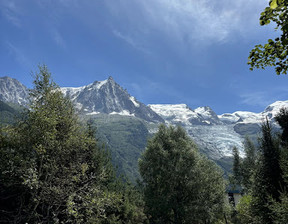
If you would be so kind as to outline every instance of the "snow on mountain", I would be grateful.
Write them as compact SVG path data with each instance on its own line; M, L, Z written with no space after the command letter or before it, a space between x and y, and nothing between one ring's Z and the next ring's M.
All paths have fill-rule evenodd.
M279 113L280 109L284 107L288 108L288 101L276 101L268 106L264 111L260 113L256 113L244 111L238 111L231 114L226 113L218 116L220 120L224 123L232 124L239 123L251 123L249 124L256 123L261 124L267 118L273 122L276 114Z
M233 129L233 125L229 125L222 123L214 111L209 107L200 107L193 110L185 104L163 104L165 105L157 104L152 104L148 106L161 116L165 120L167 124L174 125L178 125L183 126L191 138L196 142L200 149L206 153L210 157L214 159L219 159L225 156L231 156L233 146L235 146L241 149L242 147L242 137Z
M257 113L242 111L238 111L231 114L226 113L218 116L220 120L224 123L231 124L240 123L260 123L262 120L262 115L261 113Z
M176 124L188 126L193 124L196 125L210 125L215 124L220 122L220 121L215 112L209 107L200 107L194 110L190 108L185 104L149 104L151 105L147 105L158 114L165 120L167 124Z
M152 105L148 105L151 109L161 116L168 124L173 124L180 123L184 125L191 125L190 120L199 118L199 115L188 107L186 104L150 104Z
M206 124L209 120L209 124L221 124L221 122L218 117L216 113L209 107L207 106L203 106L205 107L199 107L194 110L197 113L203 117L203 118L206 122Z
M145 120L151 122L164 122L162 118L152 110L148 107L142 103L138 101L125 90L118 84L114 80L111 76L107 80L101 81L96 81L86 86L79 87L75 88L71 87L67 87L61 88L61 91L72 100L78 110L84 114L88 115L92 115L100 113L111 114L116 114L128 116L134 116Z
M266 108L261 114L262 114L262 118L264 115L264 119L266 116L267 118L272 120L274 119L276 114L280 111L281 108L286 107L287 109L288 105L288 101L277 101L271 104L267 107Z
M6 76L4 77L0 77L0 100L6 102L8 102L25 106L26 105L28 104L28 100L29 92L27 88L17 80Z
M232 147L237 147L243 156L243 144L244 138L247 134L256 140L260 130L261 124L267 117L273 124L275 124L274 117L282 107L288 107L288 101L276 101L276 102L268 106L263 112L259 113L240 111L235 112L231 114L227 113L218 116L210 107L200 107L193 110L185 104L180 104L150 105L148 106L161 116L167 124L183 126L187 132L198 145L201 150L205 151L211 158L216 159L227 156L232 156Z
M256 141L260 129L261 123L267 118L275 125L274 117L282 107L288 107L288 101L277 101L268 106L262 113L256 113L244 111L237 111L233 113L226 113L218 116L210 107L199 107L195 109L191 109L185 104L152 104L147 106L138 101L125 90L110 77L106 80L102 81L96 81L88 85L80 87L66 87L60 88L64 95L69 97L75 105L79 112L85 115L96 115L101 113L114 115L114 114L137 117L149 122L170 124L183 126L198 145L200 149L206 153L211 159L217 159L227 156L231 156L234 145L243 151L242 143L246 135L252 136ZM7 102L16 103L22 105L28 105L28 89L17 80L7 77L2 77L0 80L0 100Z

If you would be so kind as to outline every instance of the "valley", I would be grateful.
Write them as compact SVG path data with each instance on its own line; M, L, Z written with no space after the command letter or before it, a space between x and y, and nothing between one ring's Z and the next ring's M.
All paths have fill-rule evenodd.
M278 101L270 105L262 112L258 113L239 111L229 114L218 115L208 106L199 107L194 109L189 108L186 104L156 104L146 105L140 102L113 80L111 76L107 80L101 81L96 81L86 86L78 87L64 87L60 89L66 97L70 98L74 104L77 111L83 121L92 120L97 129L97 136L104 145L111 150L111 155L113 163L118 169L118 174L124 174L134 183L139 176L138 167L138 160L145 149L147 141L157 130L159 124L164 123L167 125L179 125L183 127L198 146L200 152L216 162L224 171L226 175L231 171L232 161L232 148L236 147L240 150L240 155L243 155L243 147L242 142L247 135L256 143L258 138L261 124L266 118L272 121L276 129L277 127L274 121L274 117L282 107L288 106L288 101ZM1 123L5 124L12 122L12 118L17 112L12 111L11 104L26 107L28 104L28 95L29 90L17 80L7 77L2 77L0 80L0 99L2 104L1 109L1 118L5 116L5 120L1 119Z

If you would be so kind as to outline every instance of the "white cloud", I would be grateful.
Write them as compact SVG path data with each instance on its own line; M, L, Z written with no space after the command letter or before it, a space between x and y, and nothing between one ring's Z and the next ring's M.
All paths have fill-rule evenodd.
M276 87L274 88L270 87L269 91L260 91L250 92L244 93L240 95L240 98L242 98L241 103L244 104L251 106L256 106L265 107L270 104L278 100L287 100L288 89L284 87Z
M57 29L53 28L52 28L50 32L53 40L54 40L57 45L63 48L67 47L66 46L66 43L61 34Z
M129 36L126 36L120 32L116 30L114 30L112 31L115 36L123 40L133 47L134 48L148 54L150 53L146 48L145 50L144 46L141 46L141 43L136 42L135 39Z
M244 104L251 106L257 106L264 107L268 105L274 101L276 100L271 99L271 95L270 97L267 97L268 94L266 92L258 91L260 92L256 92L243 94L240 96L242 98L241 103Z
M13 57L17 63L23 67L27 68L31 68L32 66L32 62L31 64L27 57L22 50L10 42L6 42L6 45L8 49L9 55Z
M206 43L224 42L229 40L238 36L247 37L255 34L255 26L259 26L259 19L260 13L268 4L268 0L239 0L235 1L225 0L212 1L206 0L156 0L134 1L120 1L105 1L111 11L111 15L123 21L123 17L126 23L122 30L117 30L124 36L134 37L133 41L128 41L134 44L138 41L152 35L159 35L163 37L177 42L185 47L194 43L198 44L199 42Z
M21 20L19 19L19 15L21 14L20 10L16 5L14 1L10 0L3 0L1 1L0 2L0 11L1 13L9 22L18 27L21 27Z

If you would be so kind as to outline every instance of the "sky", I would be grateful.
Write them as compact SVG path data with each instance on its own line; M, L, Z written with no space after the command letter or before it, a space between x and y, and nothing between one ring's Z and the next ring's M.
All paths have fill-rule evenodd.
M278 100L288 100L288 77L276 74L273 68L269 68L250 71L247 63L250 50L257 44L264 44L269 39L278 36L273 25L259 26L260 13L268 6L269 0L163 0L23 0L0 0L0 77L5 76L15 78L28 87L32 87L33 75L41 64L46 64L52 74L53 79L60 87L77 87L104 80L110 76L140 102L147 104L174 104L183 103L194 109L200 106L209 106L218 114L246 111L261 112L270 104Z

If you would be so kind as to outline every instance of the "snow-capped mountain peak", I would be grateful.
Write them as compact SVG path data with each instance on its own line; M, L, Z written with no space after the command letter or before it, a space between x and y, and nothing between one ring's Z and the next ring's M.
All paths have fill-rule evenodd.
M189 125L191 119L194 119L199 117L197 113L191 109L185 104L150 104L149 107L163 118L166 122L171 124L174 123L181 123L185 125Z
M107 80L101 81L96 81L88 85L76 88L70 87L61 88L62 92L72 100L78 110L87 115L92 115L100 113L111 114L115 114L138 117L148 121L159 122L163 122L162 118L148 107L142 103L138 101L125 90L118 84L114 80L111 75Z
M221 122L220 121L215 112L209 107L200 107L193 110L190 108L185 104L149 104L151 105L147 105L158 114L169 124L193 125L207 125L218 124Z
M239 111L218 115L208 106L192 109L185 104L152 104L148 106L145 105L132 96L124 89L110 76L108 79L101 81L96 81L90 84L79 87L65 87L60 89L64 94L71 99L80 113L90 116L102 113L106 114L132 116L142 119L149 122L164 123L174 125L180 125L184 127L188 133L205 153L211 158L218 159L224 156L231 156L233 146L239 147L240 152L243 147L242 143L245 136L248 135L257 140L260 129L261 123L267 118L275 125L274 116L284 107L288 107L288 101L277 101L269 105L263 112L259 113L244 111ZM24 105L28 103L28 89L16 80L5 76L0 79L0 100L13 103Z
M29 92L27 88L21 83L17 80L6 76L4 77L0 77L0 100L6 102L8 102L25 106L28 104L28 100Z

